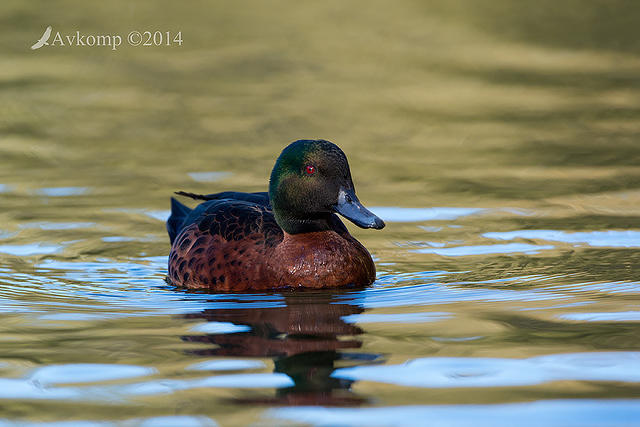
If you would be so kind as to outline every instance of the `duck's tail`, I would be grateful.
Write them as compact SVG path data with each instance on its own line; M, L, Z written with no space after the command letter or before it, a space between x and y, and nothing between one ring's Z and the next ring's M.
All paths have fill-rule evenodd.
M190 214L192 210L178 201L174 198L171 198L171 214L167 221L166 225L167 229L170 239L172 245L174 241L181 229L185 219Z
M197 200L204 200L206 201L216 199L217 194L205 195L188 192L182 191L176 191L175 194L178 195L188 197Z

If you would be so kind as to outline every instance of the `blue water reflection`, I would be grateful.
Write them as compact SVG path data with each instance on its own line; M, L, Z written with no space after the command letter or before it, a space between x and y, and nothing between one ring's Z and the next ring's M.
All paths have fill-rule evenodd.
M166 416L142 418L132 418L124 420L120 422L98 421L85 420L71 421L41 422L32 422L22 421L18 424L22 427L113 427L126 426L149 427L173 427L177 426L184 427L217 427L218 425L213 419L203 416L176 415L174 416ZM11 421L0 419L0 427L15 427L17 424Z
M473 215L485 211L484 209L476 208L433 207L429 208L415 208L393 207L381 207L380 206L369 209L384 220L390 222L421 222L435 220L453 220L465 216Z
M406 386L438 388L443 387L495 387L532 385L555 381L603 381L640 382L640 352L611 352L609 353L583 353L550 355L525 359L489 358L425 358L408 361L401 365L363 366L338 369L331 375L335 377L356 381L372 381Z
M32 244L12 245L9 244L5 245L0 245L0 253L3 253L15 256L22 256L45 255L59 253L64 249L64 245L39 243Z
M232 174L229 172L219 172L221 171L215 172L192 172L187 174L195 181L200 182L213 182L221 180L230 176Z
M462 246L443 248L427 248L412 250L412 252L419 253L431 253L444 256L461 256L478 255L501 254L519 253L530 254L536 254L543 250L553 249L555 246L547 245L536 245L520 243L514 243L512 244L480 245L474 246Z
M47 188L41 188L36 191L36 194L52 197L56 197L75 196L87 194L90 190L86 187L51 187Z
M600 231L578 232L567 232L556 230L516 230L518 231L500 232L487 232L482 235L487 238L503 240L526 239L533 239L547 241L554 241L567 243L575 245L585 244L594 247L612 247L635 248L640 247L640 231L630 230L612 230Z
M557 316L562 319L578 321L599 322L623 322L627 321L634 322L640 322L640 311L626 311L622 312L602 312L588 313L590 312L582 313L567 313Z
M88 364L72 364L68 365L50 365L36 370L29 376L29 380L44 385L95 382L143 376L154 374L156 369L138 366L124 365Z
M267 414L273 418L305 423L315 426L421 426L426 425L455 427L504 426L536 427L541 426L586 427L592 426L631 427L640 417L640 403L636 400L544 400L532 402L482 405L445 405L399 406L372 408L329 408L307 407L272 409Z

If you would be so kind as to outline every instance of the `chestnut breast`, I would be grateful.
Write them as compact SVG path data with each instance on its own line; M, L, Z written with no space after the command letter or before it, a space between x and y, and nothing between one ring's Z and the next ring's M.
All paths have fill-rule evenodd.
M371 284L375 279L375 266L366 248L348 234L339 234L334 231L323 231L290 235L285 232L283 241L273 249L273 257L269 259L268 267L276 282L288 287L300 287L317 288L340 287L352 284L361 285Z

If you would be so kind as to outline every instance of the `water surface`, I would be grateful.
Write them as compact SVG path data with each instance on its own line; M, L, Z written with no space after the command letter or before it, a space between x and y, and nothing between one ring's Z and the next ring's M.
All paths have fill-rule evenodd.
M497 425L628 426L640 423L640 144L640 46L635 36L640 7L624 2L495 2L330 2L307 4L253 2L240 8L221 2L157 2L152 4L6 1L0 6L3 34L0 40L0 315L0 425L42 425L66 421L82 425L454 425ZM288 141L314 136L333 140L347 152L360 199L388 223L382 232L349 228L374 256L379 278L369 289L241 294L194 293L168 286L164 280L169 246L164 226L171 192L264 191L275 158ZM184 46L168 48L29 48L48 24L63 32L183 31Z

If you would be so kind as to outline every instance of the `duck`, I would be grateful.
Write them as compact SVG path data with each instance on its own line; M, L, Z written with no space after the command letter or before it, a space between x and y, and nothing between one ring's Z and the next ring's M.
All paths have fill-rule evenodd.
M382 229L385 225L383 220L363 206L356 195L346 154L335 144L324 139L312 140L303 139L292 142L284 148L276 161L271 173L267 192L248 193L229 191L206 195L180 191L175 194L203 201L193 210L171 197L171 214L166 223L171 245L168 263L167 282L178 287L231 292L254 291L289 288L338 288L371 285L376 279L376 269L372 257L365 247L349 233L338 214L363 229Z

